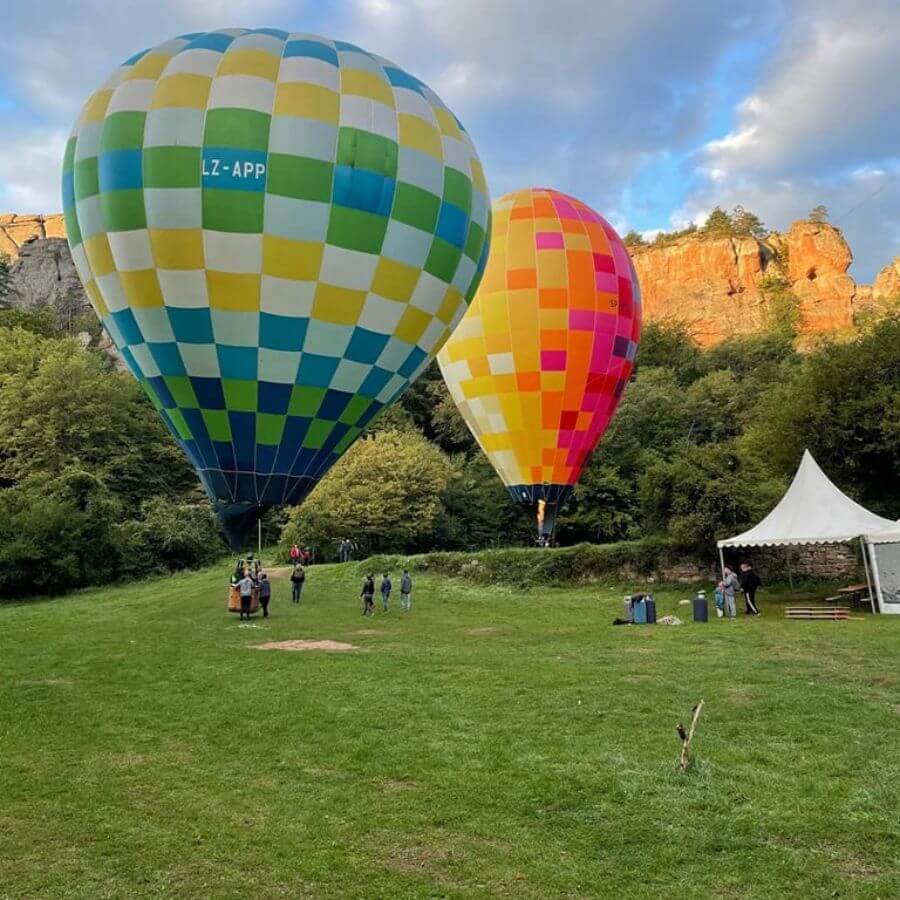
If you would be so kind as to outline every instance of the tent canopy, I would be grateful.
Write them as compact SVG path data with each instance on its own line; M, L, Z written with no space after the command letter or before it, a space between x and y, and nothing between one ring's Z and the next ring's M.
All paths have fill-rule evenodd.
M898 521L881 530L868 533L864 536L869 543L900 543L900 519Z
M849 498L829 480L807 449L790 487L775 508L758 524L744 533L717 542L719 547L777 546L845 542L870 533L897 526L889 520L873 514Z

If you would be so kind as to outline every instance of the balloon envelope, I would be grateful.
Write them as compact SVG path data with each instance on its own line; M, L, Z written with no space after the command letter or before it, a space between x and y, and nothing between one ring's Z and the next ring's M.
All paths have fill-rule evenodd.
M468 426L515 500L535 509L542 538L550 535L559 506L564 502L612 418L633 369L641 328L641 302L637 278L627 250L613 228L585 203L549 189L526 189L505 196L494 203L490 259L475 299L438 358L448 388Z
M471 141L459 122L426 85L388 61L347 43L271 29L231 30L184 35L130 58L88 99L66 147L62 196L72 255L89 298L124 359L193 463L233 542L240 543L264 506L299 503L383 407L395 400L429 363L461 317L480 279L486 259L489 203L484 175Z

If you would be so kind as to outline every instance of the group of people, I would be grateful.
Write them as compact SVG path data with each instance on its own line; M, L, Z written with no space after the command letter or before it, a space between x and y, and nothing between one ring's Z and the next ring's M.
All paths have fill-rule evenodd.
M289 554L290 561L293 566L299 565L308 566L312 563L313 559L312 551L307 547L301 549L295 542L290 549Z
M745 561L740 564L740 572L739 576L729 565L724 566L724 577L717 585L715 594L717 614L720 617L736 617L736 594L740 589L745 601L745 614L755 616L760 615L756 600L756 592L762 584L761 580L750 563Z
M375 609L375 582L373 574L367 574L364 579L360 596L363 601L363 615L374 615ZM400 597L401 609L405 611L411 611L412 580L408 570L404 569L400 584ZM393 586L389 573L384 572L380 585L380 591L384 613L390 612L389 601Z
M258 590L259 602L262 609L264 618L269 618L269 605L271 597L271 585L265 572L261 570L259 560L255 560L251 554L245 559L239 560L231 579L231 584L238 589L240 597L239 620L249 620L252 612L253 591Z

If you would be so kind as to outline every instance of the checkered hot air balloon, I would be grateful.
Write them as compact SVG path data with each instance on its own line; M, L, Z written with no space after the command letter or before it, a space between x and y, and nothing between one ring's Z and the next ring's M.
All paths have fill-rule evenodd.
M489 203L486 182L475 149L458 120L426 85L397 66L352 44L272 29L232 30L184 35L128 59L85 104L67 145L63 173L63 202L71 251L90 300L127 364L198 471L234 547L239 546L265 506L299 503L380 411L399 397L431 361L465 312L487 262Z
M475 299L438 358L445 381L464 419L516 502L526 505L536 516L539 541L546 542L552 535L558 509L565 502L613 416L632 371L641 329L641 302L637 276L624 244L610 224L584 203L551 189L526 189L502 197L493 206L490 260Z

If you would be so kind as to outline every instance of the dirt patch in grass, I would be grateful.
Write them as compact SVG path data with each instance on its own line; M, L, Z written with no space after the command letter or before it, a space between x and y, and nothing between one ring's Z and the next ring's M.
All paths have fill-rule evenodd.
M494 627L481 627L477 628L472 628L467 630L466 634L470 636L474 636L490 634L496 632L497 629Z
M339 652L348 652L359 649L351 644L330 640L288 640L282 641L270 642L254 645L254 649L267 650L310 651Z
M446 865L452 857L451 851L419 846L411 847L396 847L388 851L384 857L384 864L387 868L398 872L425 875L433 878L443 885L447 883Z
M382 629L361 629L350 632L355 635L378 635L383 634L386 632Z
M421 787L417 782L406 779L387 779L381 783L383 790L387 792L393 792L411 790Z

